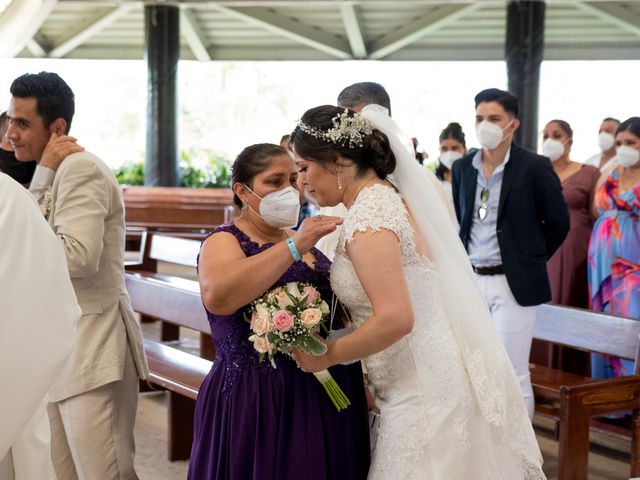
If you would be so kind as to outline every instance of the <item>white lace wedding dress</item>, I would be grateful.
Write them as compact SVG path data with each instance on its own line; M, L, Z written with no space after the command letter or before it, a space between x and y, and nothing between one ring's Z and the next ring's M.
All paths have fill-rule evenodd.
M417 253L413 229L400 196L390 187L376 184L361 191L345 218L331 271L332 287L340 299L350 310L354 324L358 326L372 314L371 304L344 249L356 232L386 229L395 233L399 240L403 265L413 304L415 323L412 333L386 349L365 359L370 384L375 388L376 403L380 410L380 421L376 446L369 475L372 480L426 479L431 480L537 480L545 478L540 466L542 462L531 426L525 421L513 439L504 434L505 429L491 424L482 413L471 385L469 367L465 366L462 354L449 325L439 295L439 274L428 259Z

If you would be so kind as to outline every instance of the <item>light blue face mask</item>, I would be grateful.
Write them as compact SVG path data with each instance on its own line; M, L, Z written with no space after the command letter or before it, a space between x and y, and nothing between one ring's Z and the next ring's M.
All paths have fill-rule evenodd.
M244 185L251 193L261 200L259 207L259 213L254 210L247 204L247 207L263 219L269 225L275 228L291 228L297 226L300 208L300 193L294 187L290 186L278 191L268 193L264 197L260 197L248 186Z

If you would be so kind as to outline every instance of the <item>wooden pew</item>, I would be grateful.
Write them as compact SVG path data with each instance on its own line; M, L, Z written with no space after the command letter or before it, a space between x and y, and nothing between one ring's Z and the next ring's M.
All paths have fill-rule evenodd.
M183 327L200 332L200 357L211 360L215 357L215 353L210 335L210 330L205 311L201 300L198 282L178 277L148 272L127 272L125 278L127 287L133 303L133 295L136 299L134 310L142 315L156 319L175 328L178 334L167 339L166 330L161 333L161 341L173 341L179 338L179 328Z
M202 235L215 226L223 223L232 203L232 193L230 189L199 189L176 187L126 187L123 191L125 207L125 219L127 226L145 228L151 231L165 231L173 234Z
M130 272L141 272L156 273L158 270L158 262L162 262L181 267L188 267L190 275L195 275L196 262L200 247L201 242L198 240L169 236L165 234L153 233L146 232L143 248L140 261L136 263L132 262L126 266L126 270ZM161 341L179 340L179 325L163 322L161 325ZM143 321L147 321L151 317L144 314ZM208 345L209 341L203 344Z
M144 343L150 370L150 382L168 390L169 394L168 419L168 460L183 460L189 458L193 436L193 417L196 397L201 384L211 367L215 352L209 333L209 326L199 292L197 282L176 277L145 272L125 274L126 285L135 311L166 322L201 332L201 356L193 355L163 344L146 339Z
M170 461L189 459L194 433L194 418L195 402L200 387L211 368L212 362L159 343L145 339L144 344L150 371L150 382L167 390L169 395L168 414L168 445L167 456Z
M636 372L633 376L597 381L590 378L531 364L531 378L536 400L536 413L558 420L559 448L558 480L587 480L587 473L590 427L596 426L591 417L628 410L633 410L631 437L631 477L640 476L640 394L639 355L640 321L579 309L546 304L540 306L534 333L534 338L587 351L612 355L636 361Z

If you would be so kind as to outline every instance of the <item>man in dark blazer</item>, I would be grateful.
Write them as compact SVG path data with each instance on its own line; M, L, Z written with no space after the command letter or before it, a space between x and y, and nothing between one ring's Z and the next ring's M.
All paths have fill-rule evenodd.
M479 284L520 383L529 414L533 417L534 401L528 365L532 338L538 305L552 299L545 263L563 242L569 230L569 217L560 182L553 169L549 159L526 150L513 143L513 134L520 124L518 100L511 93L497 89L487 89L475 96L476 114L476 134L483 148L458 160L452 165L452 188L455 208L460 227L460 237L468 253Z

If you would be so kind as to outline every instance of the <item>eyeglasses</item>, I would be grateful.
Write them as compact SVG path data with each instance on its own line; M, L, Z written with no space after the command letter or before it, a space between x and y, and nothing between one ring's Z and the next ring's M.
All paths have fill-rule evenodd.
M478 209L478 217L481 221L485 219L487 215L488 211L488 203L487 205L489 194L489 189L486 187L482 189L480 196L481 203Z

